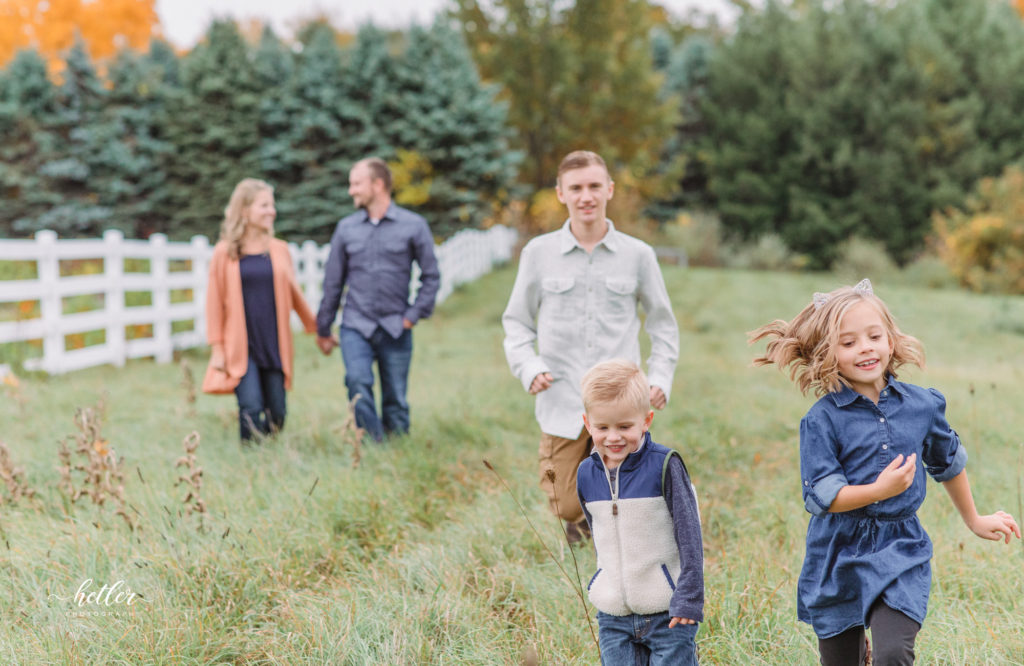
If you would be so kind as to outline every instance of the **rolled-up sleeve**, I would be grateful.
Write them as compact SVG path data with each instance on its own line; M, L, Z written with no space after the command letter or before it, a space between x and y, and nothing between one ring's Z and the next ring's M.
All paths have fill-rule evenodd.
M935 412L923 446L922 460L929 475L938 482L945 482L955 477L965 469L967 461L967 454L956 433L949 424L945 416L946 401L943 395L935 389L928 390L935 403Z
M808 414L800 423L800 459L802 492L806 510L813 515L825 515L841 488L849 484L837 457L837 443L828 424L813 414Z

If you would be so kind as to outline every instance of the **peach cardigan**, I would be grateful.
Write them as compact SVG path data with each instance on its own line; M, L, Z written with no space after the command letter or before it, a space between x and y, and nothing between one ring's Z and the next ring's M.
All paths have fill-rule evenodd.
M216 244L210 263L206 300L207 336L209 344L223 343L226 371L217 371L209 364L201 388L205 393L232 393L248 368L248 348L239 260L230 258L227 242L221 241ZM269 251L273 273L273 284L280 355L286 388L291 388L294 349L289 313L294 309L309 334L316 331L315 317L305 300L295 279L291 256L286 242L271 238Z

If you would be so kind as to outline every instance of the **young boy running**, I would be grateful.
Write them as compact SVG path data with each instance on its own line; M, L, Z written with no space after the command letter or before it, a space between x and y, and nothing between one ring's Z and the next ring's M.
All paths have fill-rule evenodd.
M590 600L597 609L602 664L610 665L644 663L682 666L697 664L695 638L703 613L703 566L701 528L696 497L685 466L678 452L653 442L648 431L653 418L647 377L636 364L621 359L599 363L585 374L581 382L585 426L593 440L594 452L578 466L577 489L581 506L592 531L597 557L597 570L588 587Z

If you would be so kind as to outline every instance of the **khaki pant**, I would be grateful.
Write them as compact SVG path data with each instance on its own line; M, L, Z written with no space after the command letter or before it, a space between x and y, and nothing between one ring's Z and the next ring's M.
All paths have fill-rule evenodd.
M540 485L548 495L551 511L563 520L575 523L582 521L584 517L579 501L576 488L577 468L591 451L592 443L588 431L584 428L577 439L569 439L542 433L539 445L539 471Z

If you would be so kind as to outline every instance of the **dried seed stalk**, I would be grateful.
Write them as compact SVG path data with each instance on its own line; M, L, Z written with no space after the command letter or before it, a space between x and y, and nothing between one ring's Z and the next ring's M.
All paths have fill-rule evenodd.
M6 485L8 492L7 502L16 503L22 496L30 500L35 494L35 490L29 487L24 480L24 468L14 465L8 448L5 443L0 442L0 478Z
M206 513L206 506L204 501L201 497L202 478L203 470L198 464L196 452L200 442L200 435L194 430L182 442L186 454L177 460L175 467L186 467L185 474L179 475L174 486L185 484L189 490L183 501L186 515L190 515L194 512L201 514Z
M61 443L58 454L61 464L59 468L61 476L60 489L67 494L72 504L86 494L95 505L103 505L108 498L116 502L115 514L121 516L133 530L134 524L126 509L127 505L124 491L123 458L118 458L115 451L101 434L103 405L102 401L94 408L77 408L74 420L78 432L66 439L75 441L74 451L69 450L66 441ZM84 477L76 488L72 477L74 472L80 472ZM72 458L73 453L77 455L79 462L75 463Z

